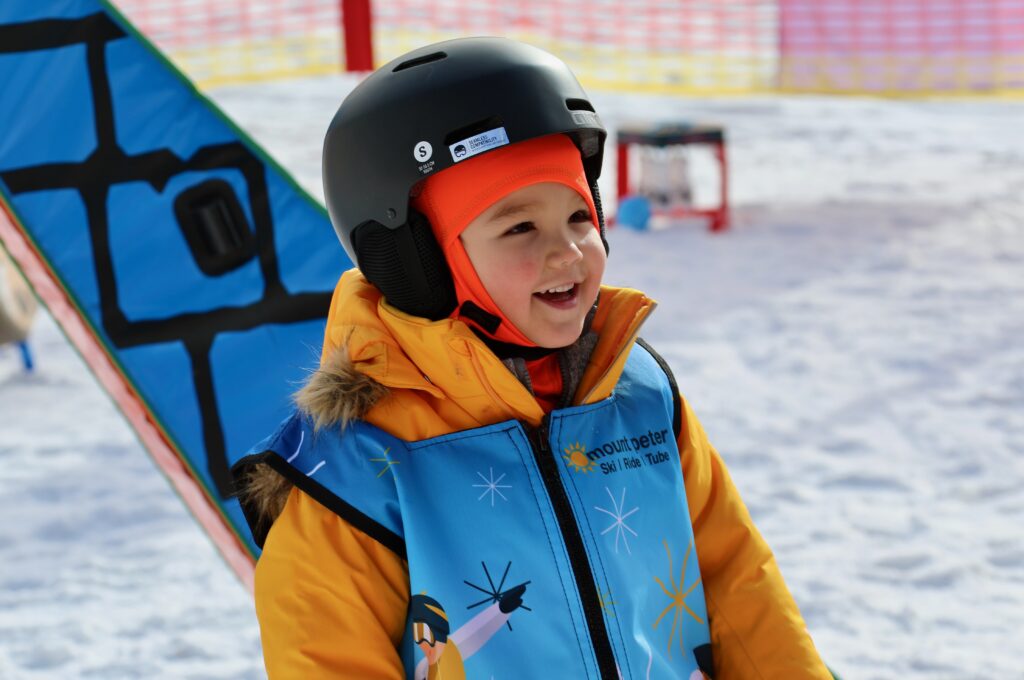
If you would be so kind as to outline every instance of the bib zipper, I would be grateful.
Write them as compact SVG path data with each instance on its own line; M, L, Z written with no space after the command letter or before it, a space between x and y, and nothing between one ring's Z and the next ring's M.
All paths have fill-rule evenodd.
M545 414L538 428L532 428L524 424L542 480L552 504L554 512L569 558L570 564L579 593L600 676L604 680L619 680L619 675L601 605L601 601L580 529L575 520L568 494L560 479L559 468L549 443L549 415Z

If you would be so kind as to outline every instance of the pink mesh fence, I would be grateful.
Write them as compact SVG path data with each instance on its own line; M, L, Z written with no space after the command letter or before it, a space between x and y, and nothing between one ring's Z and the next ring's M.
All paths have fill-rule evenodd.
M1011 90L1024 88L1024 0L780 0L780 60L779 85L786 90L896 93Z

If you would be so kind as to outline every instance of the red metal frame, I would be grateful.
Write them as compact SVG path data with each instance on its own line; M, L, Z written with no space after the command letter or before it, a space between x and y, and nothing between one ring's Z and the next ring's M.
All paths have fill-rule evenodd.
M670 144L675 145L707 144L711 146L719 168L720 180L719 202L717 206L703 209L676 207L666 210L655 210L653 214L666 215L676 218L695 217L705 217L709 219L709 229L713 232L720 232L728 228L730 221L728 166L724 134L719 130L720 140L709 140L702 134L695 134L689 139L684 134ZM619 142L617 146L617 194L619 201L629 195L631 190L629 171L630 148L641 143L628 138ZM614 226L614 221L609 221L610 225Z

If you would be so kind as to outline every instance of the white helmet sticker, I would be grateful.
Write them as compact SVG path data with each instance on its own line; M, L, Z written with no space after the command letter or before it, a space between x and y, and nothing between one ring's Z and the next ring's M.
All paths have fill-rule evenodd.
M456 163L488 150L501 146L509 144L508 136L504 127L499 127L476 135L451 145L449 147L453 160Z
M424 162L430 160L432 156L432 145L426 141L419 141L414 148L414 158L419 162Z

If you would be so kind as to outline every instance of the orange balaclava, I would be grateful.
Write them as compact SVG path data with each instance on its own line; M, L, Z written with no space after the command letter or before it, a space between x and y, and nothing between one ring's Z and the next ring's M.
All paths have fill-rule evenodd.
M508 320L493 301L480 280L459 238L464 229L489 207L512 192L536 183L555 182L568 186L578 192L587 203L595 228L599 228L596 210L579 151L570 138L562 134L554 134L509 145L469 158L426 179L420 186L420 193L412 199L412 206L427 218L440 245L454 280L457 305L451 317L462 320L500 342L529 347L537 346ZM471 303L501 321L496 329L484 327L467 303Z

